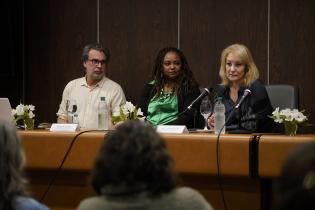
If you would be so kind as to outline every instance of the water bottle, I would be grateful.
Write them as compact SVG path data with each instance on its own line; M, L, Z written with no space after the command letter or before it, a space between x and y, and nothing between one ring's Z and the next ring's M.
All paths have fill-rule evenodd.
M218 97L215 104L214 109L214 128L215 134L219 134L220 130L223 126L225 123L225 107L223 103L222 102L222 98L220 97ZM221 134L225 134L225 125L224 128L222 130Z
M72 118L73 122L71 123L78 124L78 128L79 127L79 123L78 114L76 113L73 114L73 120Z
M100 97L100 99L98 107L98 130L104 130L108 129L109 125L108 124L108 111L105 99L105 97Z
M67 122L70 123L75 123L74 120L74 115L78 116L77 115L77 106L78 105L74 104L68 109L68 117Z

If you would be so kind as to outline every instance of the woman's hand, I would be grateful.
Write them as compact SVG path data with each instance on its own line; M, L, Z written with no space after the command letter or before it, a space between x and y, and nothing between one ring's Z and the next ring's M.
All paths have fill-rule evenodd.
M214 115L212 114L208 119L208 127L213 128L214 128Z

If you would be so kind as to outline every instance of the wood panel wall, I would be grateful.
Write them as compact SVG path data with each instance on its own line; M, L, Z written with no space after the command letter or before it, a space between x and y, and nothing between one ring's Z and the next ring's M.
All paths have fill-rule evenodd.
M284 83L291 84L298 88L299 92L299 100L300 108L306 110L306 113L310 114L310 119L313 124L315 121L315 102L314 95L315 85L314 81L315 77L315 9L315 1L310 0L300 1L289 0L291 1L278 0L280 1L271 1L270 10L270 83Z
M2 88L0 95L9 97L14 102L11 106L17 106L16 102L21 99L21 92L25 91L25 103L33 103L36 107L36 123L43 122L54 122L64 86L72 79L83 76L84 72L80 58L83 46L88 43L99 41L110 48L112 55L107 75L121 85L125 92L127 99L135 103L144 84L150 77L154 60L158 50L166 46L179 46L184 52L201 86L213 85L219 82L218 74L220 54L223 48L232 43L241 42L248 46L260 71L261 79L267 84L289 84L294 85L299 89L300 103L300 108L305 110L310 116L310 122L315 123L315 115L310 112L315 106L315 100L313 96L315 59L315 1L311 0L298 1L294 0L259 0L255 1L247 0L227 0L223 1L215 0L163 0L157 1L135 0L94 0L90 1L78 0L51 0L41 1L37 0L27 1L23 0L22 4L24 8L24 46L25 56L16 60L20 67L24 58L24 68L17 68L21 75L26 75L23 80L25 84L24 88L18 88L14 91ZM0 73L2 85L6 87L11 84Z
M14 0L12 1L8 0L4 0L1 5L2 5L1 15L0 22L2 30L2 36L3 40L1 44L2 48L1 53L0 83L0 97L9 97L11 103L16 105L22 100L24 100L24 92L23 90L25 86L24 82L23 49L23 10L23 5L21 2Z

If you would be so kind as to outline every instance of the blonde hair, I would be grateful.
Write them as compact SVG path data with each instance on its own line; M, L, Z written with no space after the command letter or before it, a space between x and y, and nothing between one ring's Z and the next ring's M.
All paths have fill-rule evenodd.
M232 53L236 54L241 60L245 65L245 71L243 83L247 87L251 85L255 80L259 78L259 72L257 67L255 64L251 54L249 50L245 45L239 44L234 44L227 47L222 51L221 58L221 62L219 74L222 80L221 84L226 85L226 86L230 84L230 82L226 74L226 59L229 54Z

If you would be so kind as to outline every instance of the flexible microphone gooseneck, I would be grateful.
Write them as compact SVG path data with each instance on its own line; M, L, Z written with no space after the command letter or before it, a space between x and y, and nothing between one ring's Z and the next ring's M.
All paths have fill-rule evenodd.
M249 89L245 89L243 94L239 102L235 105L235 109L238 109L246 97L251 94L251 91Z
M205 88L204 89L198 97L193 101L191 103L186 109L189 110L197 103L201 100L211 92L213 91L213 88L209 87Z
M230 113L226 120L224 124L219 131L216 142L216 156L217 174L218 182L220 190L223 203L224 207L225 210L227 210L227 207L223 190L222 185L220 173L219 156L220 147L219 143L219 139L222 132L224 128L229 121L233 115L236 109L237 110L243 102L246 97L251 94L251 91L249 89L245 89L243 94L240 100Z
M191 103L188 107L178 114L178 116L180 116L188 111L190 111L194 105L204 98L206 96L212 92L213 90L213 88L209 87L205 88L204 89L198 97L193 101Z

